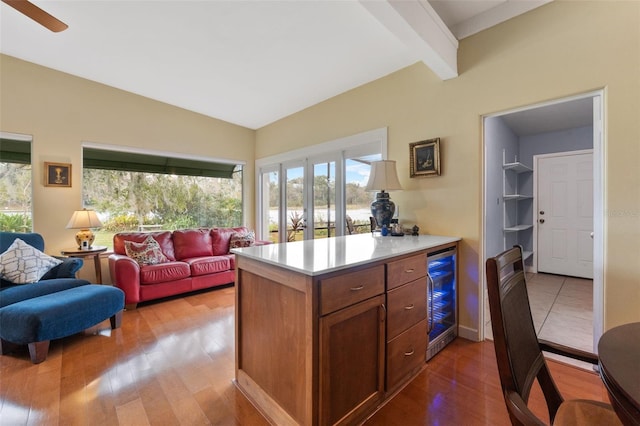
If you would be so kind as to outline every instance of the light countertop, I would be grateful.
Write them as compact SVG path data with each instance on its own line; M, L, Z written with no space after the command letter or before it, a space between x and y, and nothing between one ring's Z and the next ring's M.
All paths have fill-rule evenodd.
M459 241L458 237L437 236L429 235L394 237L368 233L354 235L257 246L231 250L238 256L252 259L275 265L307 275L313 276L344 269L359 265L407 254Z

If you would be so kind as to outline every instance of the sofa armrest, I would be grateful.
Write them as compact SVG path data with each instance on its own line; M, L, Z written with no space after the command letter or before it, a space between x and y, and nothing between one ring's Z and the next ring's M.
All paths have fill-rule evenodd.
M256 240L254 244L254 245L259 246L272 244L272 242L271 241L261 240Z
M125 294L125 305L140 303L140 267L136 261L124 255L115 254L111 254L108 259L109 261L109 269L113 285L123 290Z
M53 256L58 259L62 260L62 263L54 267L44 274L41 280L44 280L60 278L76 278L76 273L82 268L83 264L83 259L79 258L73 258L61 257Z

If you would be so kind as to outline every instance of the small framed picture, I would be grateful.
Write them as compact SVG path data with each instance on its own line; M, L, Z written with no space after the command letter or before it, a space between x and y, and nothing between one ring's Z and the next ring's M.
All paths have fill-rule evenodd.
M45 186L52 187L71 187L71 164L67 163L57 163L45 162Z
M410 144L410 177L429 176L439 176L441 172L440 165L440 137L428 140L416 142Z

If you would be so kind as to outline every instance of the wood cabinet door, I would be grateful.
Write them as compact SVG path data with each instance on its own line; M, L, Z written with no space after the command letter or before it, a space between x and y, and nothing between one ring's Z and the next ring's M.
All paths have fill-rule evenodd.
M328 425L352 423L372 410L380 403L384 395L385 337L385 297L380 295L320 318L320 395L319 408L321 425Z

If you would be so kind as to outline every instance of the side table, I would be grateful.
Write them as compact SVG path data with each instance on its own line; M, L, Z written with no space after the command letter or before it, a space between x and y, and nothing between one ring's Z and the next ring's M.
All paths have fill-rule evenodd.
M95 269L96 281L98 284L102 284L100 254L107 250L107 246L94 246L87 250L82 250L78 248L70 248L61 250L61 254L65 256L71 257L82 258L87 258L94 257L94 265Z

